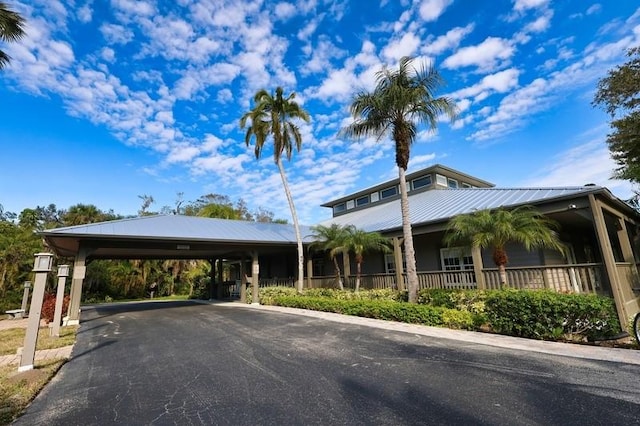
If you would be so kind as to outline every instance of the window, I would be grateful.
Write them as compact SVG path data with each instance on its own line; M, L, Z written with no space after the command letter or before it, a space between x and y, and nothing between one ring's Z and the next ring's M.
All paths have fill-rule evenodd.
M389 274L395 273L396 272L395 261L395 255L392 253L387 253L389 254L385 254L385 272ZM406 260L403 252L403 271L406 271Z
M462 188L472 188L472 185L469 184L465 182L462 183Z
M394 187L387 188L380 191L380 198L384 199L387 198L397 195L398 191L397 192L397 187L394 186Z
M333 214L342 212L346 210L346 205L345 203L341 203L333 206L333 211L335 213Z
M458 188L458 181L454 179L450 178L448 178L447 181L447 186L450 188Z
M350 200L348 201L347 201L346 205L347 209L353 209L354 207L354 200Z
M356 199L355 204L356 202L356 207L362 206L368 204L369 202L369 196L367 195Z
M427 175L413 180L412 183L412 188L413 190L431 185L432 182L431 175Z
M325 262L324 258L313 258L312 263L312 272L313 276L317 277L319 276L323 276L325 272L324 270Z
M438 174L436 174L436 183L439 185L447 187L447 179L445 176Z
M442 270L449 273L444 273L444 280L446 285L457 288L472 288L476 286L475 277L473 270L473 260L469 249L460 247L454 248L444 248L440 250L441 258Z
M375 202L379 201L379 193L377 192L375 192L370 194L370 200L372 203Z

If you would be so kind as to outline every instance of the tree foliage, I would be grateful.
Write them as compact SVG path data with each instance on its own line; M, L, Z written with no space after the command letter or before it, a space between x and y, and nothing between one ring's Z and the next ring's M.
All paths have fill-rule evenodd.
M615 177L631 181L635 183L640 183L640 46L627 50L628 61L612 70L610 70L607 76L599 81L597 91L593 101L593 105L602 107L612 118L611 125L612 131L607 137L607 141L610 152L617 165L614 175Z
M297 289L301 294L303 283L304 271L303 267L304 257L301 233L294 202L288 185L282 161L282 155L286 155L287 160L291 159L294 148L298 151L301 149L302 141L300 130L296 123L301 120L306 122L310 120L309 114L295 101L295 91L285 98L282 87L277 87L274 95L263 89L259 90L254 97L254 108L243 115L240 120L241 129L247 128L245 136L245 143L248 147L253 139L255 139L254 150L256 158L260 158L267 140L271 137L273 141L273 150L274 160L278 168L287 200L290 208L297 242L298 262Z
M558 224L542 215L527 205L510 210L503 209L489 210L485 209L469 214L459 215L450 220L444 239L445 244L450 247L458 245L477 248L488 248L492 250L494 262L499 269L502 283L506 283L506 275L505 268L508 262L508 258L505 247L508 242L514 242L522 244L527 251L537 248L547 248L557 250L564 254L565 247L559 239L557 232Z
M401 209L406 260L409 301L413 303L417 302L418 281L414 251L405 174L409 161L411 147L416 138L420 126L425 126L432 131L436 129L438 120L443 113L453 121L457 113L455 102L446 97L436 97L435 92L444 82L437 70L433 67L424 65L415 69L412 57L402 57L397 70L383 69L376 74L377 85L372 93L364 91L357 94L352 103L350 109L355 121L341 131L343 135L357 138L373 136L379 140L390 134L395 144L396 160L399 176L401 199Z
M330 226L318 225L311 227L312 233L311 237L312 237L314 241L310 246L311 250L326 252L333 263L336 276L336 281L340 289L343 290L343 284L341 270L336 256L342 252L344 256L349 254L344 252L346 237L348 236L347 229L337 224L331 224Z
M16 12L9 9L5 2L0 1L0 40L4 42L14 42L25 36L24 27L25 23L24 18ZM10 63L11 58L2 50L0 50L0 69L2 69Z

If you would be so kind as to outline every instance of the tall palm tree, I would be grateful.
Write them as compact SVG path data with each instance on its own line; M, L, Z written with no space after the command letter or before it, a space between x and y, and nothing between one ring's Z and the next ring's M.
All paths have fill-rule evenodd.
M309 246L312 249L328 252L330 258L333 262L336 276L336 281L340 289L343 290L343 282L341 276L341 270L336 255L342 252L345 257L349 253L343 253L344 243L347 236L347 229L337 224L332 224L329 226L319 225L311 227L312 233L313 231L312 237L315 241Z
M377 84L373 92L362 92L356 95L350 108L355 121L341 131L344 135L352 137L376 136L379 140L390 133L395 143L396 163L398 167L401 198L401 206L409 295L409 302L417 303L418 282L409 210L409 205L405 175L409 162L411 146L418 132L418 125L427 125L430 130L435 130L439 116L445 113L453 122L457 113L457 108L451 99L444 97L435 98L434 91L444 83L438 72L433 67L424 65L417 69L412 66L413 58L403 57L400 61L398 70L390 70L385 67L377 73Z
M17 13L10 10L5 2L0 1L0 40L4 42L13 42L18 40L24 36L24 19ZM11 59L4 51L0 50L0 69L2 69L9 64Z
M345 233L342 247L339 249L346 254L353 252L356 263L356 276L355 291L358 291L360 286L361 268L365 253L375 251L390 252L389 240L377 232L367 232L350 225L345 228Z
M261 156L265 143L270 135L273 139L274 147L274 160L277 166L282 180L285 193L291 212L296 236L298 256L298 277L296 285L298 292L302 292L304 273L303 265L304 261L304 255L298 218L281 159L283 154L290 160L293 152L294 146L299 152L302 142L301 132L293 120L302 120L309 122L309 114L294 101L295 95L294 91L285 99L282 87L277 87L274 96L262 88L254 96L255 107L240 118L240 127L244 129L248 121L252 122L247 127L245 142L249 147L251 139L255 136L255 155L257 159Z
M550 220L528 206L523 206L510 210L503 209L491 210L482 210L469 214L457 216L450 220L444 239L445 244L449 246L462 245L474 248L491 248L493 252L493 260L499 270L501 284L506 284L506 266L508 262L508 258L505 247L508 242L516 242L521 244L529 251L536 248L547 248L556 250L564 254L565 248L557 233L558 226L557 222Z

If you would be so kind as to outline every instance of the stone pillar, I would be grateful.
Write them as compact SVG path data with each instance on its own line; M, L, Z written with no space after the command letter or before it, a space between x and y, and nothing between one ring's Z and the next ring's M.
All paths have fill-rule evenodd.
M80 307L82 292L83 281L86 275L86 259L87 253L86 249L80 248L80 249L75 259L73 268L72 283L70 294L70 302L68 312L68 319L66 322L67 325L78 325L79 323Z
M254 251L252 254L252 274L251 278L252 284L252 304L259 304L259 266L258 251Z
M401 245L402 245L404 238L400 237L393 237L392 239L394 255L395 270L396 280L397 289L401 291L405 291L404 275L404 269L402 251Z
M483 271L482 273L484 267L481 252L481 247L472 247L471 252L473 263L473 267L476 280L477 289L482 290L486 289L486 284L484 278Z

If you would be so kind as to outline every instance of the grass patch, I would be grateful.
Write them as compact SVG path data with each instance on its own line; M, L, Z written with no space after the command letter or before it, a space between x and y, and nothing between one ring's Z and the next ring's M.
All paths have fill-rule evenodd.
M56 373L67 360L48 360L35 363L35 369L17 374L17 366L0 367L0 425L7 425L20 416L27 406Z
M60 328L60 338L55 338L50 336L49 328L40 328L39 331L36 350L52 349L72 345L75 341L76 333L79 326L68 326ZM0 331L0 355L10 355L16 353L17 348L22 347L24 343L24 339L26 332L26 328L14 328Z

